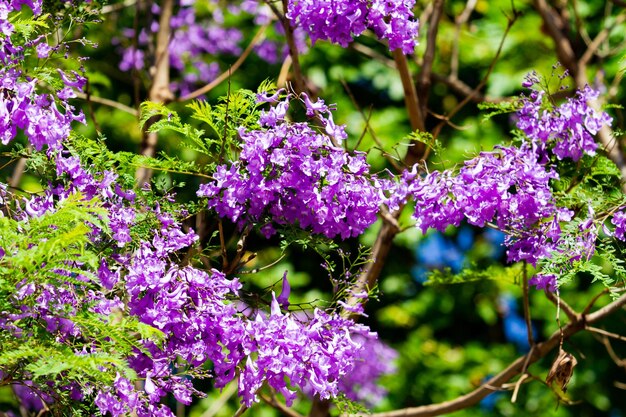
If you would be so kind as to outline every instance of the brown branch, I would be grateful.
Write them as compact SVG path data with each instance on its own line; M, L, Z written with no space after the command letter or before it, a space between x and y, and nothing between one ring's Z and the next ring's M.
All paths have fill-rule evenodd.
M618 15L615 20L611 26L605 28L601 31L597 35L588 46L587 49L578 61L578 65L582 68L589 62L600 46L608 37L613 29L626 21L626 13L621 13L623 14Z
M569 323L561 330L556 331L544 342L538 343L528 355L521 356L513 362L509 366L472 392L452 400L440 403L379 413L371 414L370 417L417 417L438 416L467 408L476 404L485 397L499 388L508 381L523 370L524 365L527 361L529 366L548 354L558 346L562 335L566 339L585 329L586 325L596 322L609 316L622 308L626 303L626 295L622 295L619 299L587 316L580 315L577 321Z
M626 360L623 359L618 356L615 352L608 337L602 337L602 342L610 357L618 367L623 368L626 370Z
M348 47L364 55L381 63L389 68L396 70L397 67L394 61L387 56L380 53L374 49L370 47L360 43L356 42L352 42Z
M309 411L308 417L327 417L331 414L329 413L330 407L330 402L327 400L322 400L316 395L313 401L310 412Z
M239 68L251 53L253 49L264 37L269 24L267 24L259 28L259 29L251 41L243 52L230 68L221 74L215 79L206 85L182 97L177 99L178 102L182 102L194 99L202 95L207 93L227 79L231 76L231 74L238 70Z
M570 41L565 34L567 22L544 0L534 0L535 7L541 16L543 20L545 28L555 43L558 60L569 70L571 75L578 86L578 81L579 67L576 61L576 57Z
M586 72L586 65L591 56L587 57L587 53L592 54L594 50L591 45L580 60L577 60L570 40L565 36L566 30L566 23L556 11L543 0L534 0L535 7L539 12L547 29L555 44L556 53L560 61L570 73L578 89L584 88L588 83ZM626 161L617 141L613 136L612 130L604 125L598 133L598 137L600 142L606 151L608 156L619 168L622 176L622 180L626 179ZM626 193L626 181L622 181L622 191ZM589 103L591 106L600 107L600 103ZM602 31L596 38L602 40Z
M433 73L431 77L433 81L442 83L448 86L455 92L461 95L470 97L471 101L479 103L485 101L494 102L498 101L497 99L486 97L479 93L474 91L471 87L459 79L452 76L444 76L439 74Z
M513 9L513 16L508 18L507 25L495 55L485 75L480 82L472 91L470 95L468 95L453 109L446 115L446 119L438 124L433 130L433 136L437 137L442 128L446 125L447 122L478 94L485 87L490 76L493 71L502 51L504 44L509 32L519 16L519 12Z
M578 314L574 311L572 307L567 304L564 300L559 297L558 300L554 293L549 291L545 291L546 297L556 306L563 310L571 322L578 320ZM582 313L585 314L587 313Z
M477 0L468 0L464 9L460 15L455 19L455 33L450 65L451 78L457 79L458 75L459 53L459 43L461 27L464 24L468 21L470 16L476 5Z
M595 296L592 299L587 305L583 311L582 314L584 315L588 314L593 306L597 301L600 298L604 295L609 293L609 289L605 288L602 292L599 293Z
M277 400L274 396L270 397L263 394L259 394L259 396L263 401L277 410L283 415L287 417L303 417L302 415L288 407L284 404Z
M284 60L280 70L279 75L277 79L277 87L280 88L284 88L287 86L287 82L289 71L291 67L292 60L290 55L287 55Z
M152 84L149 91L149 100L158 103L166 103L171 101L174 97L169 87L170 79L169 46L171 35L171 29L170 22L173 12L174 4L174 0L164 0L161 9L161 14L159 20L159 29L157 34L156 43L155 64L151 71L153 73ZM158 132L149 132L151 126L156 120L152 120L147 122L144 127L144 133L141 145L141 155L152 157L155 155L158 138ZM152 175L152 170L145 168L140 168L135 175L139 185L149 181Z
M427 35L427 40L426 49L423 57L420 74L418 80L418 99L421 106L421 112L423 116L426 112L431 81L432 66L434 61L436 46L436 42L440 20L443 12L444 0L435 0L433 6L433 11L430 17Z
M113 100L109 99L86 94L81 92L76 92L77 98L103 105L123 111L137 117L139 116L139 112L136 109Z
M586 326L586 328L585 329L591 332L599 334L608 337L618 340L626 342L626 336L621 335L614 333L606 331L602 329L590 326Z
M425 132L425 121L416 88L410 72L407 59L401 49L397 49L393 51L394 59L401 79L404 91L405 106L406 106L412 130ZM424 144L419 142L409 149L409 155L406 157L412 161L407 161L408 166L418 161L418 156L422 157L425 150Z
M11 176L8 182L8 185L13 188L17 188L19 185L26 168L26 163L27 159L23 157L19 158Z
M293 84L294 88L297 93L307 92L307 90L299 59L299 53L295 42L293 29L289 20L285 15L288 7L288 0L282 0L283 9L284 13L282 14L277 11L275 7L271 7L283 26L290 54L292 60L291 65L293 72ZM265 2L269 4L271 2L267 1Z
M240 407L233 416L234 417L240 417L250 408L244 405L241 405Z

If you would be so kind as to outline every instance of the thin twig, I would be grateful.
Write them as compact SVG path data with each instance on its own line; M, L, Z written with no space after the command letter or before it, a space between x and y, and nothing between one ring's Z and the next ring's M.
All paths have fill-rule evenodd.
M359 105L354 95L345 80L340 80L344 88L352 102L355 107L360 114L365 124L365 128L363 133L357 142L354 148L357 148L365 134L368 130L373 139L381 149L382 152L383 148L382 143L376 134L370 123L370 118L368 114L367 116ZM393 158L389 157L389 155L383 152L383 155L387 160L396 170L401 171L401 168Z
M220 244L222 261L222 269L223 271L228 269L228 265L229 265L226 247L226 242L225 244L223 225L221 219L218 222L218 227L220 240Z
M237 386L236 381L227 385L226 387L217 399L211 403L211 406L199 417L214 417L222 408L231 397L235 394L237 390Z
M615 364L621 368L625 368L626 371L626 360L622 359L623 358L618 357L613 348L608 337L602 337L602 342L606 349L610 357L614 362Z
M514 391L511 400L512 404L516 402L518 393L522 383L527 377L526 373L529 361L535 345L532 327L530 308L528 278L527 269L527 263L524 261L523 268L523 303L524 317L527 329L527 336L530 349L521 372L522 374L515 385Z
M614 22L610 27L606 27L601 31L598 34L588 46L587 49L581 57L578 62L578 66L585 66L590 60L597 51L601 44L607 39L611 32L614 28L619 26L626 21L626 13L622 13L616 17Z
M548 354L559 345L562 338L566 339L585 329L585 325L596 322L609 316L622 308L626 303L626 294L622 296L608 305L586 316L579 316L578 320L568 323L561 331L557 330L544 342L538 343L531 354L519 357L506 368L470 393L449 401L424 406L401 409L388 412L370 414L371 417L429 417L442 415L470 407L476 404L485 397L493 392L513 377L521 372L528 358L528 367ZM365 416L360 413L356 416Z
M592 332L608 337L618 340L626 342L626 336L621 335L614 333L606 331L602 329L590 326L586 326L585 329Z
M357 42L352 42L348 47L364 55L381 63L389 68L396 70L397 67L394 61L386 56L378 52L372 48Z
M227 79L235 72L236 72L253 50L254 47L265 37L265 33L270 23L261 26L251 41L243 52L232 65L215 79L206 85L176 100L182 102L194 99L202 95L207 93Z
M588 314L593 306L597 301L600 298L604 295L609 293L609 289L605 288L603 291L594 296L584 309L582 313L584 315Z
M305 417L288 407L284 404L279 401L273 396L269 397L263 394L259 394L259 396L263 401L277 410L282 414L287 417Z
M444 76L436 73L432 73L431 77L433 81L442 83L446 85L459 94L465 96L471 96L471 101L479 103L487 101L488 102L496 102L503 100L491 97L484 96L480 93L475 92L471 87L461 80L452 76Z
M476 5L477 0L468 0L464 9L460 15L455 19L455 33L452 52L451 56L450 67L450 74L453 79L457 79L458 75L459 57L459 43L461 27L464 24L468 21L470 16Z
M527 334L529 346L534 346L534 340L532 328L530 308L529 293L528 279L527 270L527 264L528 263L524 262L523 269L523 304L524 316L527 329Z
M109 99L86 94L81 92L76 92L76 97L91 102L104 105L110 107L123 111L132 115L135 117L139 117L139 113L136 109L113 100Z
M174 0L164 0L161 7L161 14L159 20L159 29L157 33L154 72L148 99L153 102L158 103L169 103L174 97L170 88L170 76L169 47L171 36L171 30L170 21L173 14ZM141 147L141 155L149 156L151 157L155 155L158 138L158 132L150 132L150 127L156 120L149 120L144 127L144 132ZM140 185L148 182L152 175L152 170L141 168L136 172L136 179Z
M132 6L139 2L144 1L142 0L126 0L120 3L112 4L103 6L100 13L103 14L108 14L114 12L116 12L124 8Z
M427 35L427 40L426 49L422 60L421 71L418 80L418 99L421 106L421 112L423 117L426 113L428 99L430 88L432 68L434 61L439 24L443 11L444 0L435 0L433 6L433 12L430 17ZM425 119L422 119L422 123L425 124Z
M482 90L486 84L501 54L504 44L509 32L519 16L519 12L513 8L512 14L513 13L512 17L507 17L507 26L504 32L497 50L496 54L491 62L486 74L481 81L473 90L471 94L467 96L453 109L446 116L446 120L450 119L468 103L472 100L472 98ZM446 121L441 121L433 130L433 136L437 137L439 133L446 123Z
M249 407L245 406L246 405L241 405L240 407L233 416L234 417L239 417L245 413L245 411L247 411Z
M285 58L281 67L277 81L277 86L278 88L282 88L286 87L287 83L288 76L292 61L291 56L287 55Z
M17 188L19 186L22 177L25 171L27 159L23 157L18 159L18 161L8 182L8 185L13 188Z
M564 300L559 297L558 299L551 291L545 291L546 298L557 306L565 312L570 321L574 321L578 319L578 316L571 306L568 305Z
M513 393L511 399L511 403L515 403L516 402L519 391L520 388L523 383L529 376L526 372L528 365L530 354L529 354L523 368L522 373L522 374L516 383L515 382Z
M282 0L283 10L283 14L277 13L276 8L272 9L281 23L283 27L289 50L289 53L292 59L291 66L293 73L293 78L292 82L297 93L307 92L306 85L302 71L299 58L299 52L296 45L294 35L294 31L290 21L284 14L287 11L288 5L288 0ZM267 1L265 2L269 3L271 2Z

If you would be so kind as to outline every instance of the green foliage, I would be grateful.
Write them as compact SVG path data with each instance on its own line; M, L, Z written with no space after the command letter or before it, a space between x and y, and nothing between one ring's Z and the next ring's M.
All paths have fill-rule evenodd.
M15 31L15 36L22 38L25 42L33 40L43 30L48 29L49 15L45 14L35 17L32 16L26 17L22 14L18 15L15 15L15 18L9 21L14 25Z
M413 142L419 142L425 144L431 150L434 155L439 156L443 153L443 147L440 141L433 137L433 136L430 132L416 131L412 132L404 138L403 138L402 142L410 143Z
M0 309L6 314L22 314L38 303L39 298L46 288L71 288L73 293L85 296L97 278L90 271L97 270L102 253L90 244L89 234L94 227L107 231L107 213L96 200L86 201L80 194L73 194L64 200L56 203L54 208L40 216L18 221L5 216L0 217L0 245L6 253L0 259ZM139 339L150 339L158 343L162 336L159 331L139 323L136 318L114 316L107 318L93 312L89 304L85 303L76 311L66 311L52 305L47 307L61 317L67 317L80 331L80 336L59 341L54 332L50 331L44 317L27 314L15 323L22 331L0 331L0 368L14 370L12 378L17 381L28 379L43 385L51 381L66 383L74 382L82 386L103 384L110 385L118 373L134 378L135 372L128 366L127 357L136 349L142 349ZM85 350L83 336L94 340L93 350ZM29 284L33 290L22 295L16 294L16 288L23 288ZM19 337L20 332L29 332L29 338ZM60 393L59 401L69 400Z
M477 281L488 280L496 280L504 282L517 282L522 272L523 264L519 263L510 266L492 265L486 268L477 269L476 266L464 269L458 273L453 273L450 268L438 269L431 271L428 275L425 285L440 285L459 284Z
M211 158L217 157L221 161L226 157L231 160L235 159L240 148L239 129L258 129L259 108L262 104L256 103L256 94L249 90L240 89L219 99L218 104L214 106L205 101L195 101L185 107L192 111L190 117L209 127L207 131L199 129L188 123L183 123L178 113L164 105L147 101L141 104L140 126L150 132L159 132L163 130L171 130L182 135L188 148Z
M337 408L339 412L343 415L371 414L367 407L346 397L346 394L340 394L335 398L333 399L333 403Z
M486 113L483 117L483 122L487 121L495 116L503 114L509 114L517 111L522 107L518 101L501 101L499 102L482 102L478 104L478 108L483 111L486 111Z

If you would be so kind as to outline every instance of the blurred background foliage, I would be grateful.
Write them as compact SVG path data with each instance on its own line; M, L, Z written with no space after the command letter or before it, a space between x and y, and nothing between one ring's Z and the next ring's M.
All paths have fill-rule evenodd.
M499 232L474 229L465 225L442 234L434 232L423 235L415 228L408 227L398 238L383 271L377 299L368 302L366 323L399 352L396 373L382 381L390 393L373 411L382 411L449 400L472 390L528 350L521 300L522 266L506 266ZM468 20L457 28L454 21L465 9L467 1L447 0L440 23L429 98L427 129L432 129L466 97L445 80L459 81L472 90L493 67L484 89L455 115L451 124L444 126L437 138L443 149L428 159L429 170L449 168L480 152L509 141L513 127L510 114L486 119L477 104L479 100L501 101L522 93L521 80L531 69L549 78L558 59L552 42L530 0L477 0ZM348 147L367 152L374 171L394 168L387 158L398 160L406 153L406 138L411 132L403 100L402 85L387 47L366 34L346 49L320 41L301 53L301 64L310 88L328 103L337 103L336 121L347 125ZM579 361L567 394L571 405L560 404L558 396L543 382L553 359L551 355L529 368L532 378L521 387L516 404L511 403L511 390L492 393L477 406L455 413L459 416L626 416L626 365L618 366L611 356L626 358L626 343L612 342L610 355L604 341L587 333L574 336L565 346ZM111 2L102 23L74 27L75 32L98 44L98 48L76 45L73 52L90 57L85 63L90 95L112 100L134 109L146 98L150 82L148 71L120 71L121 45L131 41L121 28L146 25L153 19L146 7L114 7L122 2ZM279 241L253 236L249 250L259 253L246 269L268 267L254 274L240 275L249 290L280 290L280 278L286 270L293 289L291 303L307 305L328 298L332 288L321 257L310 247L289 246L283 260ZM109 149L138 152L141 136L137 116L110 106L76 100L83 108L89 122L77 130L88 138L104 137ZM625 66L626 26L616 26L588 67L588 78L615 103L625 103L625 93L621 79ZM554 1L570 15L571 26L585 35L571 32L579 56L586 50L585 38L592 39L624 10L617 1ZM277 80L283 62L271 64L252 54L232 76L204 97L215 104L217 98L240 88L255 90L264 79ZM205 385L209 397L198 401L186 411L193 417L232 416L238 407L234 385L218 392ZM556 307L539 291L531 290L531 311L536 340L543 340L556 330ZM602 287L583 276L560 290L562 298L579 311ZM175 188L179 199L195 199L199 178L157 171L155 179ZM185 148L181 136L166 130L159 137L159 151L193 161L200 156ZM225 15L225 24L240 28L244 36L240 44L243 50L257 31L250 15ZM354 257L360 245L371 246L376 236L377 224L358 240L339 242L342 250ZM410 63L413 73L418 75L426 44L427 21L421 21L420 45ZM206 56L206 63L217 63L223 72L238 59L236 55ZM626 316L623 311L601 326L609 331L624 332ZM474 267L488 272L472 278L450 283L450 275ZM197 15L211 20L212 8L229 2L197 2ZM38 189L37 175L28 171L19 186L30 192ZM493 62L514 7L518 16L505 39L500 57ZM277 411L261 404L248 412L256 417L275 416ZM311 403L304 397L294 408L306 415ZM622 109L611 108L617 127L622 128ZM416 7L417 15L432 6L430 1L422 0ZM184 103L171 104L181 115L190 114ZM3 180L12 174L12 164L2 169ZM280 34L270 27L267 36L280 40ZM409 227L412 220L403 215L400 225ZM10 401L5 390L0 401ZM597 305L609 302L605 295Z

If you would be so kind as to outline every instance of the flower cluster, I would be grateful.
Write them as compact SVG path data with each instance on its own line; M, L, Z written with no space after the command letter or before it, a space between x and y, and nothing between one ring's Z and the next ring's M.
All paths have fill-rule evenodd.
M315 308L312 318L303 322L291 313L282 313L278 301L273 297L270 316L259 314L245 325L247 336L243 347L247 360L239 380L239 391L245 405L249 406L257 400L255 393L264 383L281 392L290 406L297 393L289 388L287 381L293 386L307 387L314 393L325 400L338 395L340 381L348 375L361 355L363 344L355 335L370 336L368 327L355 323L336 314L329 314Z
M599 92L586 85L583 90L578 90L575 97L569 98L562 104L551 109L544 109L544 92L532 90L530 96L523 99L523 106L517 113L517 127L524 132L526 136L545 152L547 149L559 159L571 158L575 161L579 160L584 154L594 155L597 147L592 135L597 134L603 126L609 126L613 120L607 113L596 110L590 104L597 100ZM525 85L532 85L530 82Z
M0 72L0 142L5 145L15 138L19 130L23 132L36 150L41 150L46 144L51 148L59 148L62 141L69 136L71 122L76 121L84 122L84 115L69 104L68 100L76 96L74 90L82 88L86 80L75 71L71 77L59 69L57 74L66 86L55 93L57 100L50 94L37 93L36 88L39 80L25 75L17 67L24 50L24 46L14 45L11 38L15 29L8 16L9 12L21 10L23 4L27 4L36 16L41 13L41 1L0 1L0 30L4 36L0 37L0 61L4 65ZM43 47L48 45L39 37L30 47L36 47L39 54L43 53Z
M407 54L412 53L417 45L418 21L413 19L414 0L387 1L383 0L366 1L362 0L355 1L343 0L289 0L286 17L290 19L293 25L302 27L309 35L313 43L319 40L327 40L345 47L352 42L353 37L361 34L367 29L371 29L379 39L388 41L390 50L400 49Z
M420 179L415 170L406 172L398 185L394 202L401 202L404 195L412 196L416 205L415 212L416 224L424 232L431 227L443 231L450 225L458 226L463 220L480 227L490 224L507 233L505 240L509 262L526 261L535 266L541 260L550 259L554 253L567 253L570 261L589 259L594 252L597 230L593 222L593 211L590 204L587 220L581 220L576 236L563 236L560 224L572 220L574 212L566 208L557 207L550 186L550 180L559 178L547 156L553 154L559 159L570 158L577 161L584 153L593 154L597 146L591 135L597 133L602 126L610 124L611 119L607 114L595 111L587 102L597 98L598 93L587 87L551 111L543 110L543 93L534 91L518 113L517 125L528 137L520 146L499 147L492 152L482 152L478 157L466 162L457 174L447 171L431 173ZM539 274L529 282L539 288L556 289L555 274ZM531 76L525 85L532 85L536 80ZM621 224L618 217L613 220L616 225ZM617 226L616 237L620 230Z
M478 157L466 162L456 176L449 171L430 173L424 178L414 182L407 191L412 195L416 203L415 214L416 224L424 233L429 227L444 231L448 225L458 226L464 219L470 224L483 227L490 222L508 234L505 242L509 248L508 257L510 261L526 260L535 265L539 257L547 255L547 237L558 241L558 234L545 233L543 227L535 227L542 219L554 217L558 213L549 185L550 178L556 178L556 172L546 170L546 166L539 163L531 147L525 144L520 147L501 147L492 152L482 152ZM543 237L537 241L537 236Z
M377 383L380 377L384 375L391 375L397 370L394 361L398 356L397 352L382 342L376 337L370 333L369 335L357 334L351 337L355 342L360 343L363 347L359 357L353 370L339 381L339 391L345 394L350 400L361 402L369 406L373 406L381 402L387 392Z
M274 233L274 224L283 225L294 224L303 229L332 238L339 235L343 238L357 236L375 221L379 207L385 198L381 190L384 183L370 172L363 153L350 154L334 144L346 137L344 129L333 122L331 110L322 100L313 103L303 94L303 101L310 117L316 115L325 130L326 134L319 132L306 123L289 123L284 120L292 96L287 97L261 116L260 122L264 129L240 132L243 143L240 159L229 165L220 165L213 175L214 181L201 185L197 195L208 198L208 205L221 216L229 218L241 226L252 223L265 223L263 230L268 236Z
M228 15L252 15L255 25L265 25L272 22L272 12L264 3L254 0L232 1L226 10L222 10L217 1L213 0L209 9L214 9L208 19L198 15L194 2L182 0L170 22L172 38L169 44L169 54L170 66L175 74L169 88L183 96L193 91L198 85L210 83L221 73L220 66L215 57L221 56L238 56L242 51L240 44L245 36L239 28L228 26ZM120 45L118 49L122 58L118 67L123 71L148 69L149 64L146 52L159 28L158 18L160 11L159 5L155 3L151 7L151 13L154 18L150 24L136 33L134 29L129 28L123 29L121 38L114 38L114 42ZM261 59L273 64L284 58L288 53L288 48L284 39L279 40L264 38L253 49ZM299 51L302 52L307 48L303 32L297 31L293 33ZM278 21L275 26L277 33L282 33L282 25ZM129 43L123 40L135 38L137 42Z
M626 241L626 211L622 210L615 213L611 219L611 223L615 226L614 234L615 238L620 239L618 240Z
M79 160L59 153L56 160L58 178L68 184L54 186L43 195L26 200L13 214L23 222L54 212L62 201L77 195L85 199L99 198L110 214L109 224L116 225L117 213L128 215L128 220L113 233L93 227L90 244L113 251L94 271L89 264L75 262L66 270L62 268L53 271L64 285L49 284L41 285L25 279L19 286L12 300L20 314L0 314L0 328L19 337L27 337L27 330L16 324L27 319L38 321L62 343L74 344L78 338L90 338L75 320L76 312L86 307L105 321L115 311L120 311L159 331L164 336L158 341L149 337L138 340L140 348L127 358L128 364L145 382L144 390L138 390L124 377L118 375L112 387L80 386L78 394L87 395L95 389L95 403L102 414L121 415L132 412L140 416L160 415L171 416L171 411L158 403L169 392L179 401L188 405L196 393L185 372L202 375L206 362L213 364L211 374L217 387L223 387L239 375L239 390L243 402L248 405L258 400L255 392L265 383L281 392L291 402L297 388L311 387L313 393L325 398L337 395L340 381L349 373L361 356L362 343L351 340L349 335L372 336L368 329L348 319L316 309L311 312L312 318L304 318L281 312L278 301L273 298L271 313L258 312L254 320L239 312L236 300L241 285L237 279L229 279L216 269L207 272L192 266L179 266L173 254L195 243L197 236L192 232L183 232L176 218L160 209L139 206L133 193L112 186L116 176L111 173L92 174L82 167ZM128 236L140 212L151 214L157 221L151 240L142 240L136 250L128 252L125 244L109 245L121 236ZM27 297L35 297L34 308L18 308ZM284 306L288 305L288 285L280 297Z

